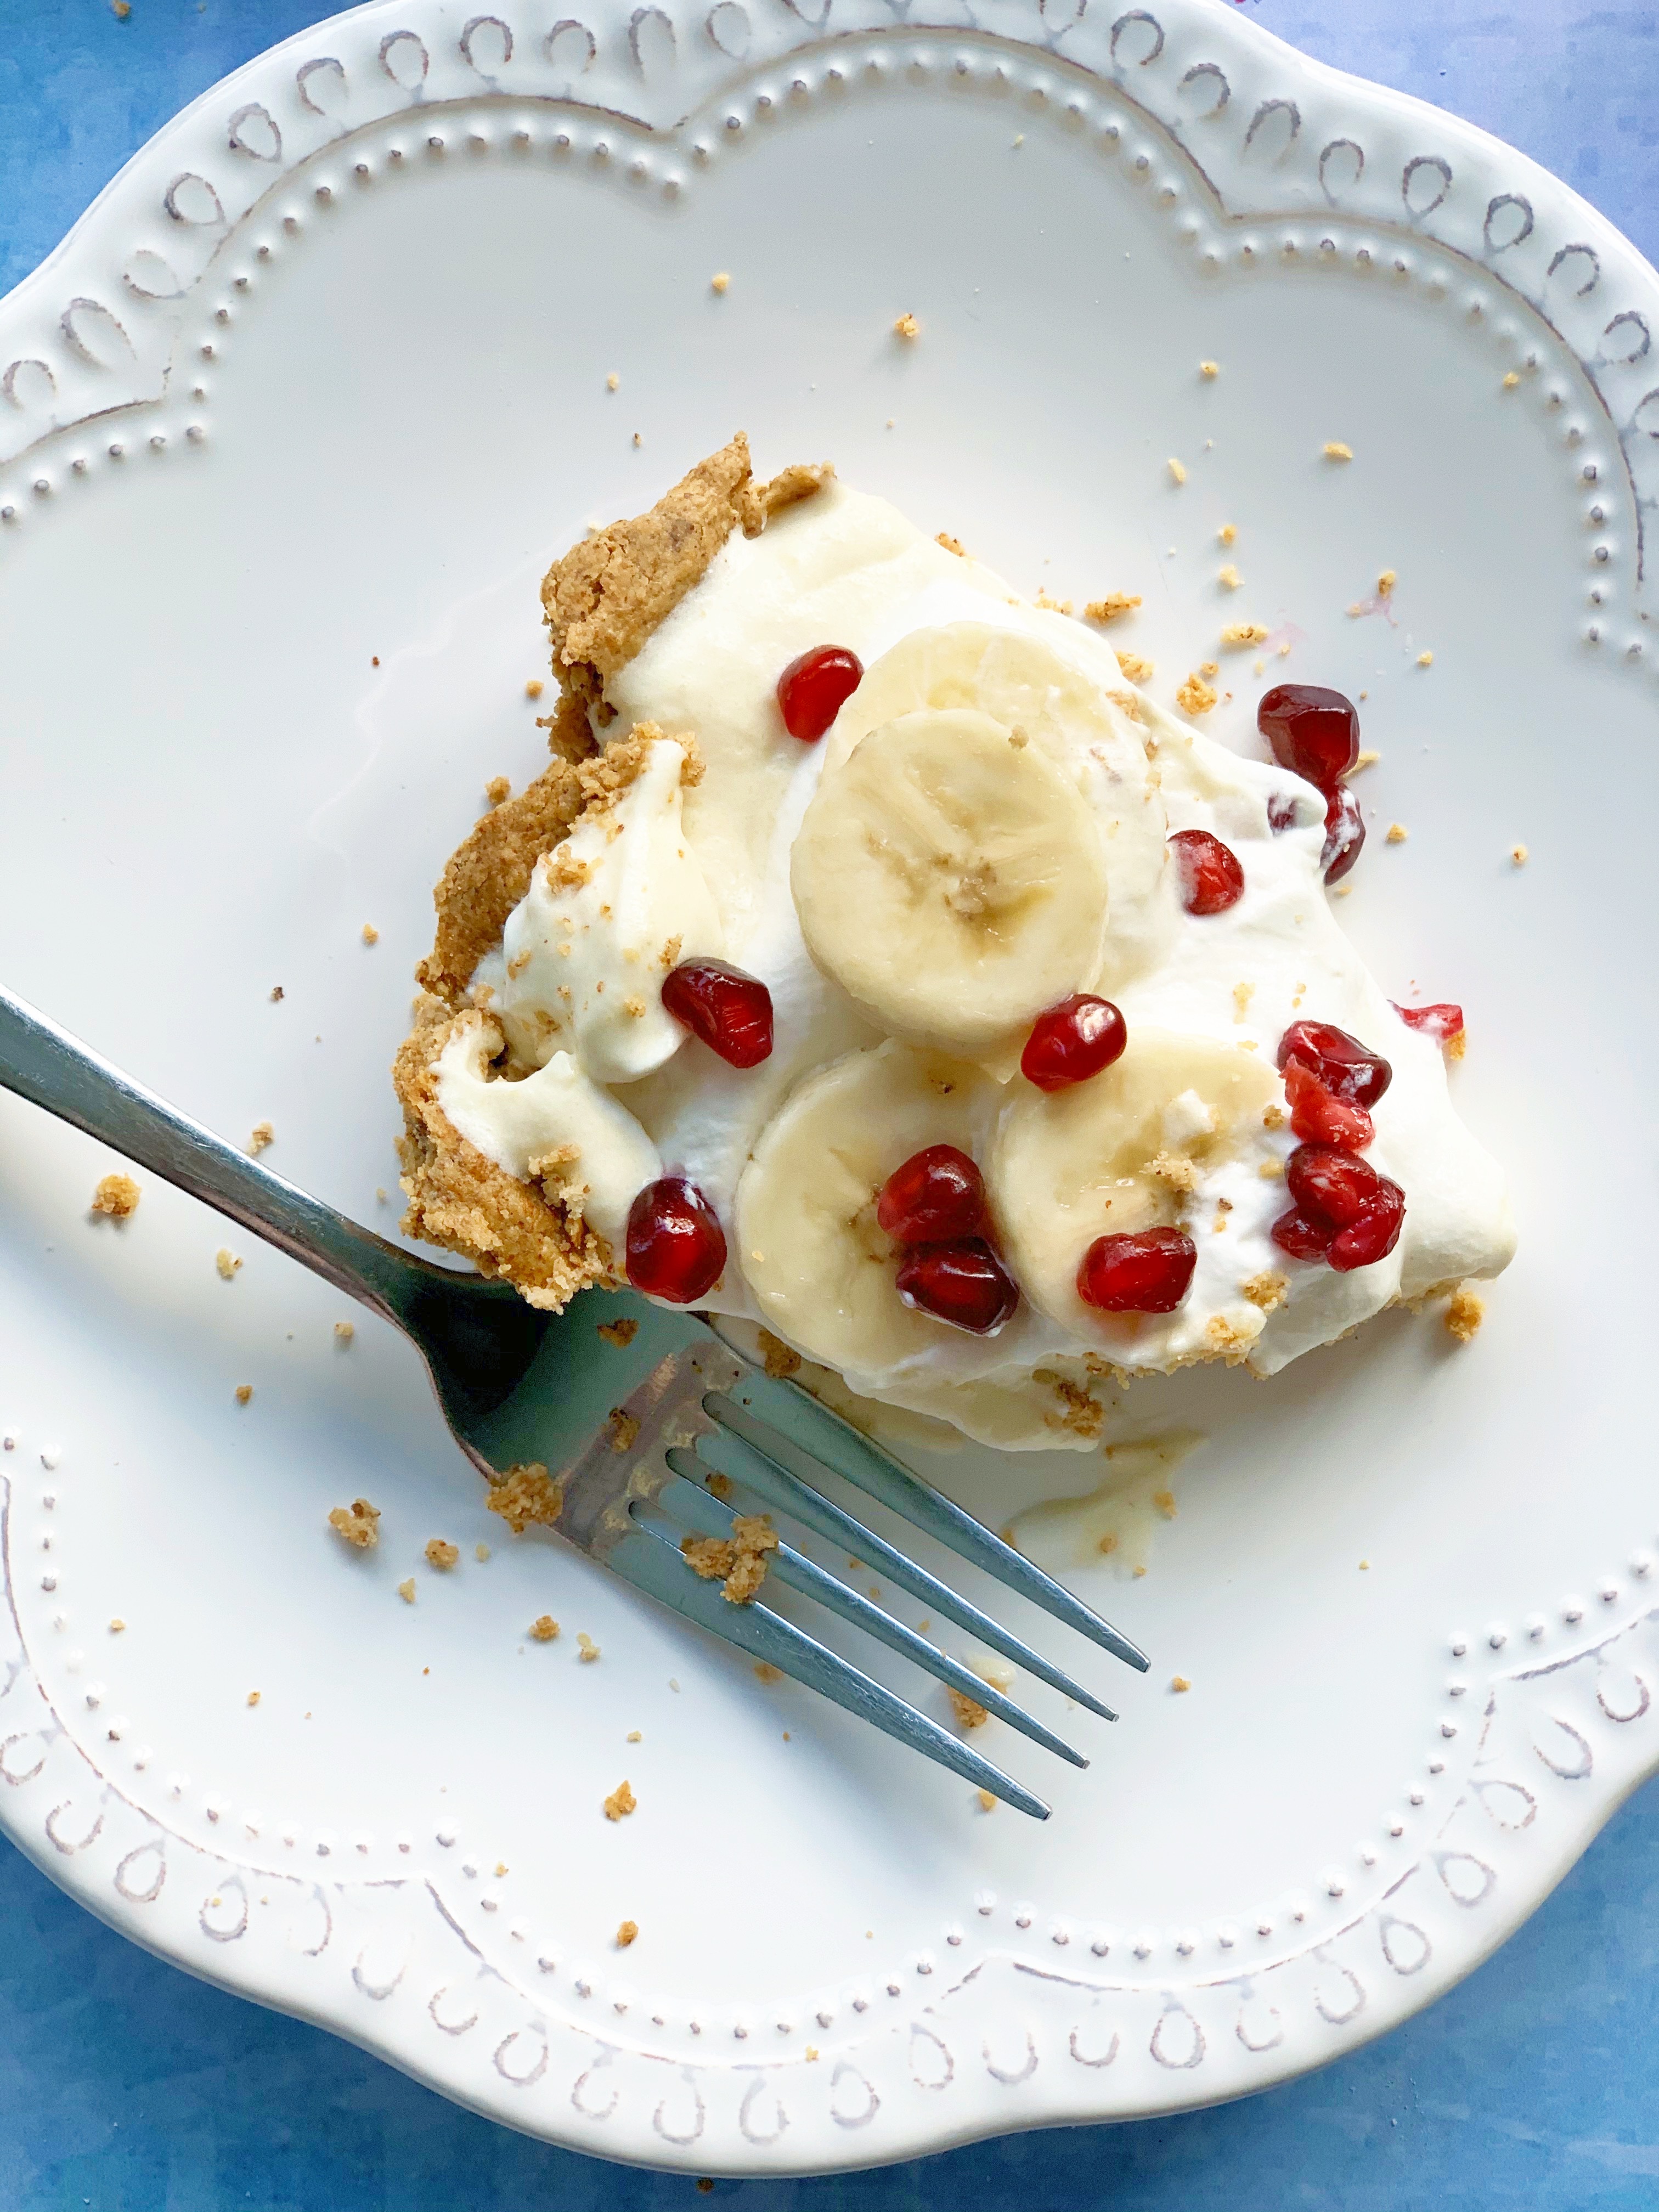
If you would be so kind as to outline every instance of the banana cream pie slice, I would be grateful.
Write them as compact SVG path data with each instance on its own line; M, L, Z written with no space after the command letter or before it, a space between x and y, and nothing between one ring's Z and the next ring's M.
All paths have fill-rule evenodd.
M1224 1360L1266 1376L1392 1304L1431 1299L1504 1267L1515 1243L1503 1175L1453 1111L1445 1063L1462 1048L1459 1008L1394 1006L1336 925L1326 891L1358 858L1364 825L1345 780L1358 758L1358 716L1339 693L1279 685L1260 702L1266 758L1243 758L1157 706L1096 629L1020 598L985 567L817 466L756 483L740 435L641 516L587 538L551 568L542 589L557 690L549 769L479 822L446 867L418 1023L397 1060L408 1230L465 1255L548 1307L599 1282L761 1324L784 1365L803 1356L841 1374L854 1389L1014 1449L1097 1442L1102 1379Z

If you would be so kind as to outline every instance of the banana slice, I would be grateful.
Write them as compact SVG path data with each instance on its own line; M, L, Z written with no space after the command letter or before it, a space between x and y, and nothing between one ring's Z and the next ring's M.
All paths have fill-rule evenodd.
M925 1352L953 1334L946 1325L903 1304L896 1288L897 1249L876 1221L876 1196L888 1175L925 1145L944 1141L971 1152L974 1104L987 1085L976 1069L890 1041L877 1048L851 1054L806 1079L763 1133L737 1188L737 1254L764 1322L809 1356L843 1372L869 1376Z
M983 1053L1026 1030L1040 1011L1091 981L1098 967L1108 887L1099 833L1073 781L1024 735L976 711L957 708L909 713L870 732L841 766L823 776L792 848L791 884L803 934L813 960L884 1027L916 1041L963 1054Z
M1157 957L1170 921L1165 887L1167 823L1157 775L1150 769L1146 740L1147 708L1122 678L1109 646L1082 631L1065 637L1065 653L1027 629L966 621L913 631L870 666L825 738L825 775L844 763L872 729L920 709L973 708L1021 732L1075 783L1097 820L1104 854L1112 918L1100 968L1089 986L1111 993ZM1059 624L1058 616L1029 615L1028 620Z
M1048 1095L1024 1084L1003 1112L987 1177L993 1212L1017 1282L1032 1304L1085 1340L1133 1333L1139 1322L1099 1313L1079 1297L1075 1280L1084 1254L1097 1237L1178 1224L1184 1200L1201 1175L1239 1150L1279 1091L1276 1073L1259 1054L1194 1035L1132 1029L1126 1053L1111 1067L1088 1081Z

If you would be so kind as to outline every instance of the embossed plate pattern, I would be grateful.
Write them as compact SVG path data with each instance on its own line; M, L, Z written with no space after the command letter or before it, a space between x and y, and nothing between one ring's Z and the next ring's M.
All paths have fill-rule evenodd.
M1400 1316L1267 1385L1199 1376L1137 1405L1205 1431L1141 1580L1070 1563L1155 1662L1038 1835L702 1647L550 1544L508 1541L441 1437L412 1358L271 1255L218 1274L219 1224L155 1187L124 1228L87 1221L93 1148L0 1100L0 1483L5 1491L0 1821L92 1910L191 1970L331 2026L507 2124L617 2158L750 2174L873 2163L1006 2128L1163 2111L1257 2089L1379 2033L1464 1973L1530 1910L1658 1754L1644 1294L1654 1195L1626 1165L1653 1085L1637 946L1649 917L1602 825L1654 805L1652 599L1643 536L1659 483L1659 279L1557 180L1462 124L1307 63L1211 0L1117 10L1065 0L524 9L376 0L255 62L170 125L0 312L0 927L7 980L219 1127L276 1127L275 1164L383 1224L392 1050L435 867L494 772L532 773L537 570L586 520L635 508L741 422L765 467L819 453L1035 589L1144 593L1133 637L1166 696L1231 619L1264 622L1294 672L1364 695L1375 832L1346 914L1390 990L1469 1006L1464 1109L1514 1173L1522 1251L1473 1346ZM1097 1479L1084 1459L918 1458L988 1517ZM627 1367L575 1319L581 1402L602 1414ZM343 1558L323 1516L359 1493L383 1509L380 1550ZM1249 656L1227 661L1218 728L1249 740ZM640 1810L608 1823L600 1801L628 1776ZM449 1575L422 1564L430 1534L462 1545Z

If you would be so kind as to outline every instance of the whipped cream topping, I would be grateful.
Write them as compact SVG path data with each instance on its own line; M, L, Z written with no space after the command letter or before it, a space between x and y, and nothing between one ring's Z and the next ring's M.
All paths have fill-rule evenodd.
M1095 988L1120 1006L1129 1030L1176 1033L1253 1055L1270 1079L1279 1036L1297 1018L1335 1023L1393 1062L1367 1159L1406 1190L1404 1231L1385 1260L1347 1273L1287 1258L1268 1233L1288 1204L1283 1168L1296 1143L1285 1117L1255 1115L1209 1158L1200 1144L1181 1194L1181 1218L1199 1252L1191 1291L1174 1314L1127 1316L1042 1312L1028 1296L999 1334L981 1338L940 1323L866 1344L840 1368L857 1392L938 1417L1005 1447L1093 1445L1098 1425L1057 1423L1056 1407L1111 1368L1164 1370L1224 1349L1267 1375L1391 1304L1506 1265L1515 1240L1502 1174L1454 1113L1440 1048L1404 1024L1336 923L1320 874L1324 800L1278 765L1240 757L1164 712L1128 684L1103 637L1018 598L994 573L936 544L884 502L833 483L749 539L736 536L609 689L624 729L639 720L695 736L705 774L682 792L678 747L663 742L604 828L582 826L546 860L474 986L487 986L516 1057L539 1072L515 1084L484 1079L486 1026L448 1047L439 1075L441 1102L465 1135L514 1175L565 1144L578 1148L587 1220L617 1253L629 1198L659 1172L690 1176L726 1226L729 1265L706 1306L790 1334L753 1292L738 1233L738 1187L768 1127L817 1071L883 1043L881 1029L808 957L790 890L790 849L818 784L886 714L891 686L928 687L948 665L1065 768L1100 827L1109 908ZM696 952L718 954L767 982L775 1005L775 1051L759 1067L732 1069L665 1014L659 994L665 967ZM857 652L867 673L824 741L802 745L785 732L775 696L779 672L799 653L828 642ZM1182 912L1164 837L1187 828L1212 831L1242 861L1246 889L1236 906L1201 919ZM1006 1049L964 1069L961 1108L995 1200L999 1144L1030 1091ZM1210 1109L1195 1088L1175 1094L1164 1111L1164 1142L1174 1150L1206 1134ZM980 696L938 696L937 706L976 706ZM1268 799L1293 817L1275 834Z

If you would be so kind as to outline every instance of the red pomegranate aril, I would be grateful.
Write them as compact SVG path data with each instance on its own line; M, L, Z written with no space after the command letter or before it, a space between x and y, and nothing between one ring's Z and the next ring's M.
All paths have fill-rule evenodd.
M1279 763L1329 794L1357 763L1359 747L1359 724L1356 708L1344 694L1322 686L1285 684L1271 688L1258 702L1257 724Z
M1161 1227L1133 1233L1107 1235L1096 1239L1085 1251L1077 1278L1078 1296L1087 1304L1104 1312L1165 1313L1177 1309L1189 1290L1198 1255L1193 1240L1178 1230Z
M1315 1074L1334 1096L1366 1108L1376 1103L1389 1089L1393 1076L1390 1062L1334 1024L1300 1020L1286 1029L1278 1048L1277 1063L1281 1070L1294 1061Z
M1206 917L1225 910L1236 904L1243 893L1245 879L1242 866L1233 851L1208 831L1184 830L1171 834L1167 842L1175 850L1178 894L1187 912Z
M986 1224L986 1193L981 1174L973 1159L956 1147L941 1143L926 1148L909 1158L887 1179L878 1197L877 1217L881 1229L904 1244L948 1243L981 1237Z
M1091 1078L1120 1059L1127 1043L1127 1027L1121 1012L1110 1000L1079 993L1050 1007L1037 1018L1022 1054L1020 1068L1026 1079L1045 1092L1052 1092Z
M997 1255L982 1239L972 1238L921 1246L909 1252L897 1271L896 1287L903 1303L950 1325L981 1335L993 1334L1008 1321L1018 1304L1018 1291Z
M728 1064L739 1068L753 1067L769 1057L773 1048L773 1006L769 990L763 981L722 961L707 958L679 963L665 978L660 993L665 1008Z
M860 660L849 648L823 645L802 653L787 665L778 680L775 694L787 732L805 743L821 738L832 725L841 708L862 679L863 669Z
M1293 1258L1311 1261L1323 1260L1336 1232L1330 1223L1316 1219L1294 1207L1277 1218L1269 1232L1273 1242Z
M1304 1142L1331 1146L1352 1152L1362 1152L1373 1141L1374 1131L1370 1114L1363 1108L1334 1097L1316 1076L1293 1060L1285 1070L1285 1095L1291 1108L1291 1126L1297 1137Z
M679 1305L691 1304L714 1287L726 1267L727 1243L717 1217L695 1184L684 1176L666 1176L647 1185L633 1200L627 1227L626 1262L629 1282L643 1294Z
M1452 1002L1440 1002L1409 1008L1395 1004L1395 1010L1407 1027L1428 1036L1443 1047L1464 1033L1466 1024L1462 1007Z
M1356 862L1365 840L1365 827L1357 799L1346 787L1341 787L1329 796L1326 815L1326 836L1320 860L1325 884L1333 885L1347 875Z
M1353 1153L1325 1144L1310 1143L1300 1146L1286 1164L1285 1178L1288 1189L1301 1213L1327 1224L1329 1232L1352 1223L1376 1200L1385 1181L1368 1162Z
M1398 1241L1405 1213L1404 1194L1398 1185L1385 1178L1379 1178L1379 1195L1352 1222L1337 1231L1325 1254L1329 1266L1337 1272L1348 1272L1376 1263L1393 1250Z

